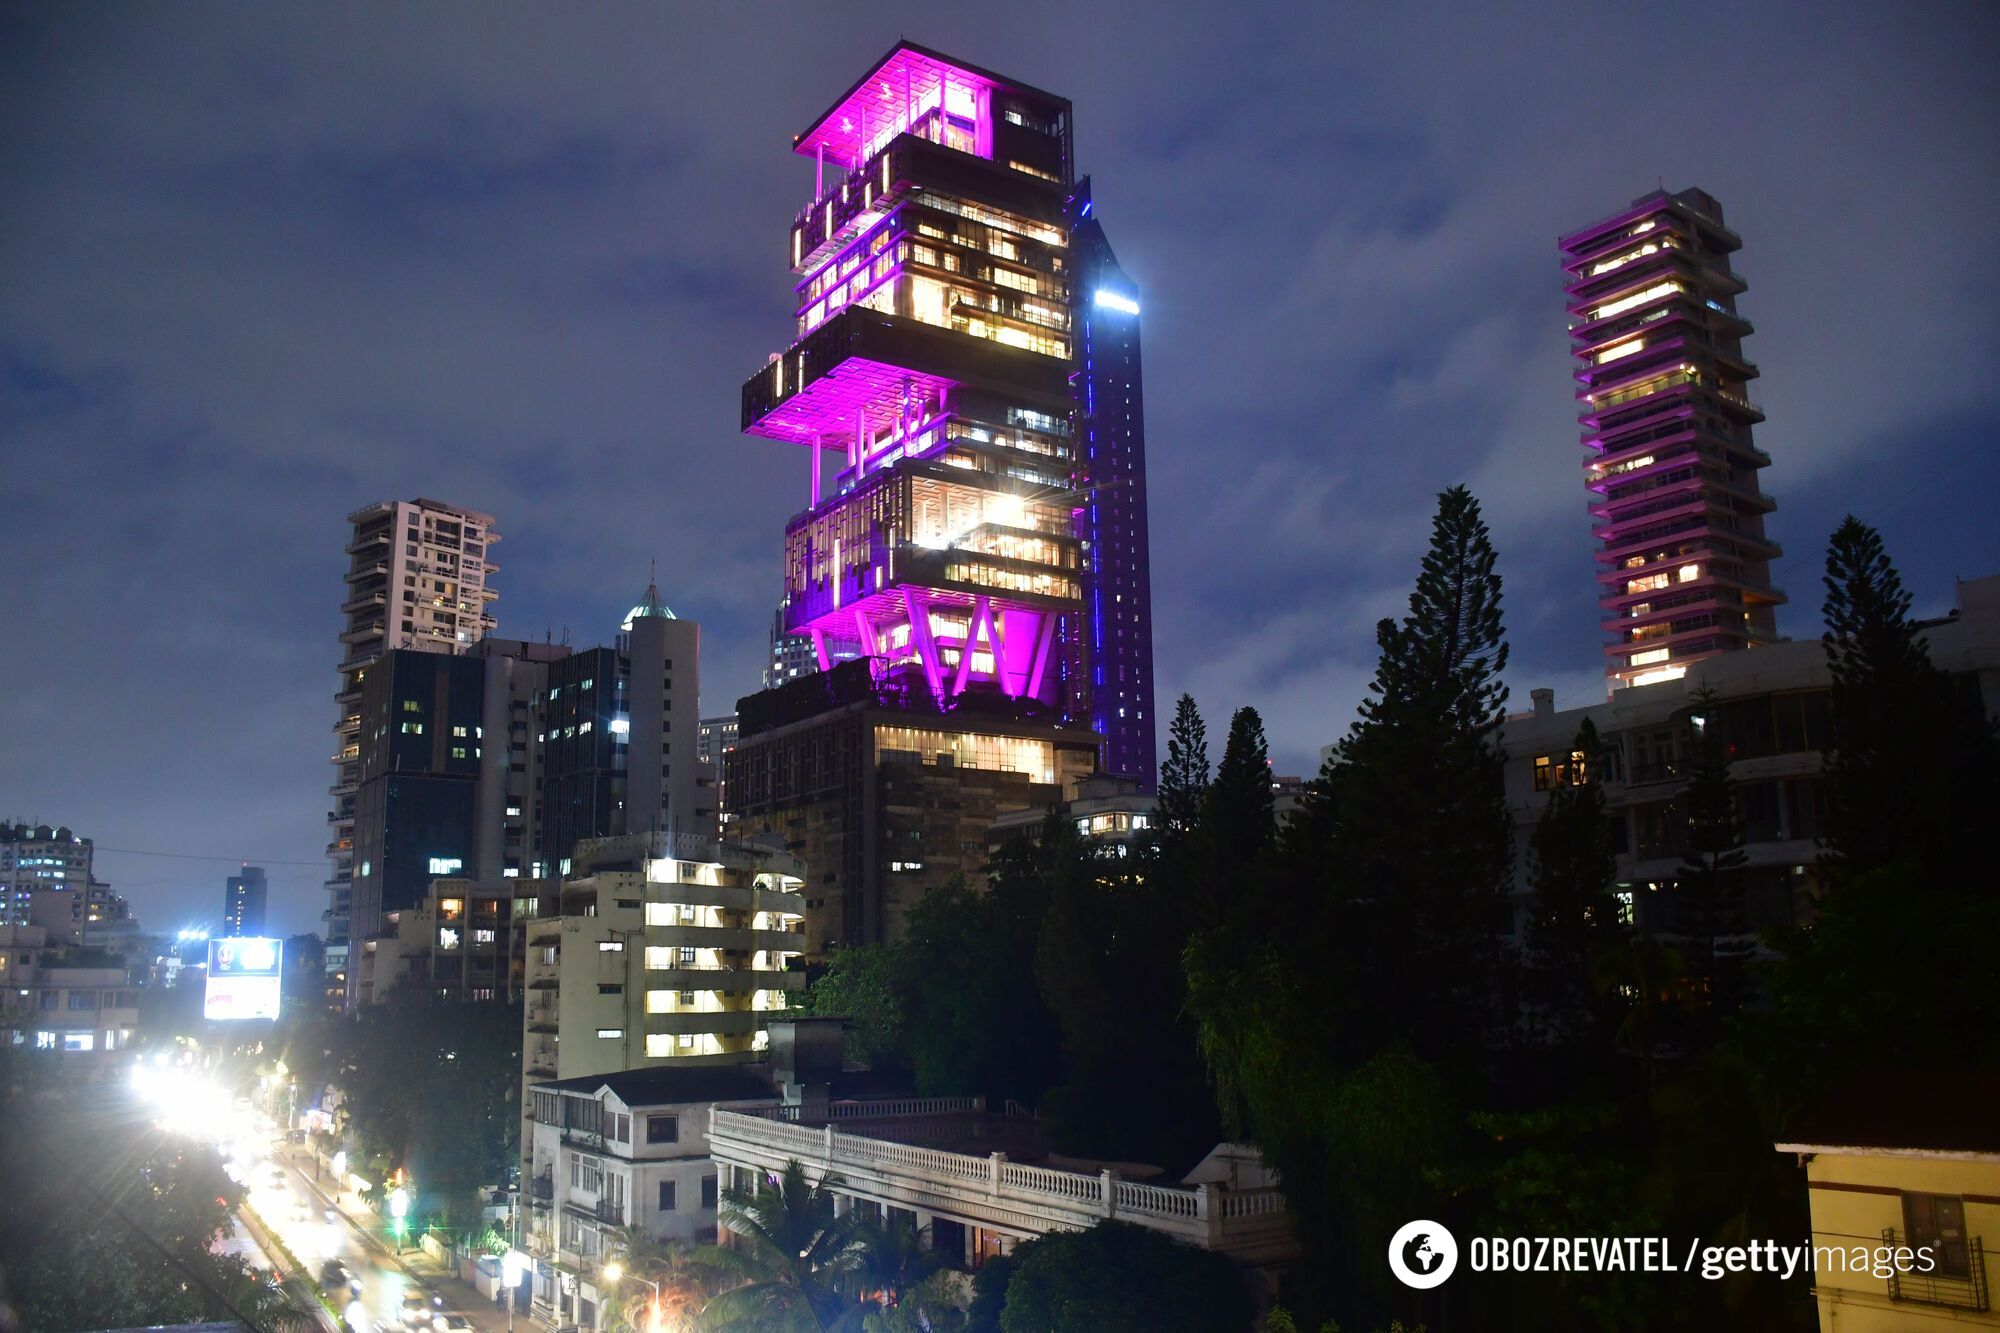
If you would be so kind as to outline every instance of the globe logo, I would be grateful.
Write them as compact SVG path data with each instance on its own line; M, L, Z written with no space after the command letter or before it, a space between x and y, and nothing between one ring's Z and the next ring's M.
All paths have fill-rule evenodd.
M1419 1219L1403 1224L1390 1239L1387 1256L1391 1270L1404 1285L1417 1289L1430 1289L1442 1284L1454 1272L1458 1258L1458 1248L1455 1239L1447 1229L1434 1221Z

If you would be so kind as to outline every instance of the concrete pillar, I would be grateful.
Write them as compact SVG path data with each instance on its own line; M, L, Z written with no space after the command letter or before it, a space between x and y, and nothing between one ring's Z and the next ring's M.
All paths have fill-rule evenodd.
M1101 1186L1102 1190L1101 1215L1107 1219L1115 1216L1115 1187L1118 1178L1116 1172L1108 1167L1101 1171Z
M990 1154L988 1176L989 1195L997 1196L1000 1191L1002 1176L1002 1170L1008 1159L1006 1153L997 1151Z

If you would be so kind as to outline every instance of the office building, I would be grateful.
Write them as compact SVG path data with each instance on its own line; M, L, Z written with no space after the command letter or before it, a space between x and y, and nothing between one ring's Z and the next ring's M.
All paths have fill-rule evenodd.
M989 855L1020 835L1038 839L1049 815L1072 822L1078 834L1123 856L1149 835L1152 828L1158 799L1139 778L1113 773L1100 773L1081 779L1072 798L1044 807L1028 807L1003 814L990 825L986 840Z
M768 691L820 669L811 639L807 635L790 633L787 628L789 601L788 597L774 614L770 638L769 657L762 675L762 687ZM831 661L850 660L857 650L836 643L829 646Z
M1088 682L1089 722L1103 739L1102 769L1138 779L1144 792L1157 786L1144 415L1140 352L1140 304L1137 286L1119 265L1097 216L1087 176L1072 197L1071 252L1076 284L1074 397L1080 490L1075 516L1081 547L1085 631L1075 637L1076 673Z
M67 827L16 822L0 824L0 902L0 924L26 925L30 923L31 895L39 891L68 890L93 884L93 841L77 836Z
M238 875L227 877L221 931L226 936L264 936L267 902L267 886L265 870L245 864Z
M1563 784L1602 782L1611 816L1621 907L1631 921L1658 936L1690 938L1696 931L1673 886L1680 877L1686 824L1677 800L1689 776L1697 729L1718 736L1732 757L1731 772L1745 837L1746 865L1733 874L1720 953L1739 958L1755 953L1759 931L1802 924L1816 901L1826 808L1820 777L1823 749L1829 744L1830 674L1820 641L1784 642L1750 653L1721 654L1692 665L1685 676L1615 691L1606 702L1557 712L1549 689L1531 690L1532 711L1507 718L1505 790L1516 826L1514 931L1519 938L1533 907L1526 848L1550 792ZM1979 693L1987 715L2000 714L2000 575L1959 583L1954 611L1921 627L1932 662ZM1597 730L1601 749L1595 767L1570 747L1586 717ZM1717 695L1712 713L1697 709L1695 694L1706 686Z
M1759 473L1771 460L1753 442L1752 428L1765 418L1747 390L1759 373L1741 349L1753 326L1736 309L1746 284L1728 262L1742 241L1724 225L1721 204L1699 189L1643 195L1631 207L1561 239L1577 396L1594 533L1608 682L1612 690L1681 678L1693 662L1776 641L1775 608L1786 599L1771 583L1770 563L1781 551L1765 534L1765 519L1776 503L1759 489Z
M340 672L330 827L329 905L325 913L329 979L345 976L355 867L355 812L361 778L362 695L368 670L387 652L398 649L446 654L464 653L496 627L488 604L499 595L488 580L499 568L490 558L492 545L500 540L493 516L426 499L379 502L348 514L350 533Z

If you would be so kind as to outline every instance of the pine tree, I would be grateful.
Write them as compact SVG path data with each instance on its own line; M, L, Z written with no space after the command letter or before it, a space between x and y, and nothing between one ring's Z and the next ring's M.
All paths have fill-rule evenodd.
M1207 816L1220 848L1241 865L1261 854L1270 841L1274 823L1274 800L1267 743L1258 711L1246 705L1233 715L1221 763L1208 793Z
M1844 879L1906 862L1921 869L1917 882L1938 888L1940 879L1965 884L1980 877L1978 849L1973 846L1996 800L1996 757L1992 728L1978 710L1961 705L1948 678L1934 666L1909 614L1911 601L1876 532L1850 514L1831 537L1827 555L1824 646L1831 674L1831 734L1823 769L1828 811L1826 845L1835 873Z
M1680 902L1682 931L1702 944L1701 959L1713 993L1720 1001L1725 990L1718 968L1717 938L1741 928L1737 891L1740 871L1748 861L1727 748L1723 735L1718 698L1711 689L1697 690L1689 723L1693 736L1693 759L1688 781L1678 797L1684 824L1681 867L1675 893Z
M1168 737L1167 758L1161 767L1156 810L1161 837L1171 839L1190 833L1200 818L1202 802L1210 780L1205 724L1191 695L1183 694L1178 701Z
M1430 546L1403 622L1381 621L1376 631L1381 656L1367 702L1324 773L1332 845L1321 850L1352 918L1342 931L1361 944L1355 964L1372 976L1376 995L1399 997L1391 1013L1382 1015L1420 1045L1473 1043L1493 1010L1493 944L1510 876L1513 830L1503 791L1504 758L1497 741L1507 692L1499 677L1507 662L1496 557L1476 499L1462 485L1440 493Z
M1557 1030L1573 1032L1587 1023L1592 957L1623 933L1617 903L1610 888L1617 872L1609 816L1599 775L1600 741L1594 724L1586 717L1573 740L1569 761L1560 769L1564 779L1551 792L1529 842L1530 884L1535 895L1535 909L1528 934L1542 999Z

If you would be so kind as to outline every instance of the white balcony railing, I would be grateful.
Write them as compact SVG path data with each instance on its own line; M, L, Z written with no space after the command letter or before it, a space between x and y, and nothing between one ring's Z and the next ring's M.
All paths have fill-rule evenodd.
M1194 1188L1124 1181L1112 1170L1091 1174L1009 1161L1002 1151L978 1156L841 1132L831 1122L812 1128L778 1119L774 1108L710 1109L710 1150L717 1161L762 1173L781 1169L789 1159L842 1178L841 1192L904 1205L914 1202L972 1224L1033 1233L1084 1228L1113 1216L1251 1262L1269 1262L1293 1256L1297 1251L1282 1193L1274 1188L1234 1190L1204 1184ZM977 1109L968 1099L917 1099L891 1102L841 1104L840 1118L928 1115Z

